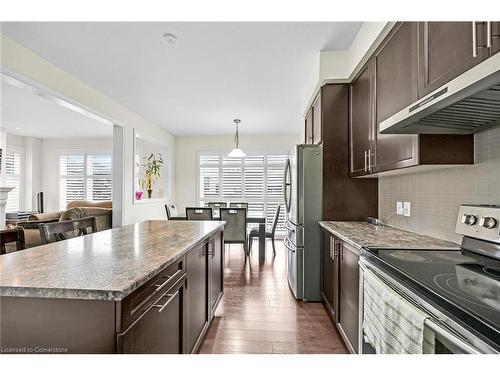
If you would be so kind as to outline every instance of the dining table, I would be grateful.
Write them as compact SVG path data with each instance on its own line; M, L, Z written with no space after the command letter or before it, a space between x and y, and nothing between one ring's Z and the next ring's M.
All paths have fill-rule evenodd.
M258 235L259 247L258 245L259 251L259 261L265 261L265 239L266 219L265 217L257 216L252 215L252 216L247 217L247 224L258 224L259 230ZM171 220L187 220L187 217L184 215L177 215L179 216L174 216L169 219ZM212 220L220 220L220 217L218 215L214 215Z

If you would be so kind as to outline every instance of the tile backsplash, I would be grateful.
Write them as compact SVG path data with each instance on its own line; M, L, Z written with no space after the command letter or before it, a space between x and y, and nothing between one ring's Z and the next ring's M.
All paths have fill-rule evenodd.
M443 169L379 178L379 217L391 225L458 243L461 239L460 235L455 234L455 224L460 204L493 204L500 205L500 126L475 134L475 165L460 166ZM411 201L411 217L396 215L396 201Z

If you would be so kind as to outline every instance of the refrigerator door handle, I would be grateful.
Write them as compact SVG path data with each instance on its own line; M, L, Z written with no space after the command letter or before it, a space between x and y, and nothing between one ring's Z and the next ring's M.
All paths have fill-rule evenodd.
M291 181L288 181L291 175L291 168L290 159L287 159L287 160L284 173L284 181L283 188L286 212L290 212L291 200L291 188Z
M295 249L292 244L291 246L287 237L285 237L284 240L284 244L287 249L293 253L295 253L296 249Z
M289 221L285 220L284 223L285 228L290 231L293 232L297 231L296 230L295 227L291 226L289 223Z

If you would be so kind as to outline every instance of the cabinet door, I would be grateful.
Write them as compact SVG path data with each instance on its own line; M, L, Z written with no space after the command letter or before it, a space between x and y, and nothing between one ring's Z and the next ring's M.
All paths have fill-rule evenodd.
M313 142L313 109L311 108L306 116L305 121L305 144L312 144Z
M135 354L183 354L184 321L183 317L185 298L184 278L183 278L150 307L143 315L128 328L124 334L118 336L117 340L122 353Z
M419 94L420 98L433 91L482 61L488 57L489 51L486 47L486 22L477 22L474 29L474 22L419 22ZM476 36L474 45L474 35Z
M491 55L495 54L499 52L500 52L500 22L496 21L492 21L491 24L491 46L492 44L491 51Z
M209 253L210 267L210 273L211 277L210 279L211 289L210 293L211 297L211 302L210 306L212 310L212 315L217 305L217 303L223 291L223 255L224 253L223 248L222 235L218 233L210 242L210 249Z
M315 144L319 144L322 140L322 123L321 100L321 94L319 94L316 99L314 103L312 109L313 107L312 113L313 111L313 138L312 143Z
M376 168L377 172L410 166L418 164L418 135L378 134L379 124L383 121L406 107L417 100L417 67L418 63L417 48L417 22L406 22L397 24L375 58L376 62L376 102L377 132L376 141L377 147Z
M335 252L336 248L335 239L330 235L324 232L323 237L323 296L327 309L335 322L337 317L336 310L337 304L336 300L337 294L336 290L338 286L337 277L337 269L335 259Z
M372 60L364 69L350 87L350 169L351 175L357 176L371 173L368 166L368 154L374 154L374 105L374 64Z
M188 323L187 342L188 353L192 353L198 345L198 341L208 322L208 303L207 299L208 295L207 280L207 246L206 244L190 251L186 256L187 264L187 273L188 281L187 286L188 304L187 325Z
M359 251L346 243L342 243L340 247L339 256L339 274L340 280L339 295L338 326L346 341L346 343L351 352L357 352L358 346L359 290L359 268L358 264L359 256Z

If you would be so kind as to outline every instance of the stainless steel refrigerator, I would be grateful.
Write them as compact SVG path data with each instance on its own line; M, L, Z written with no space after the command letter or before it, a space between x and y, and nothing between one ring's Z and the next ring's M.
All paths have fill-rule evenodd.
M322 217L322 145L301 145L293 146L288 155L284 175L284 192L286 213L285 218L285 225L287 232L284 242L287 249L287 260L288 282L295 297L307 301L321 301L320 287L321 281L320 277L321 271L321 234L318 223Z

